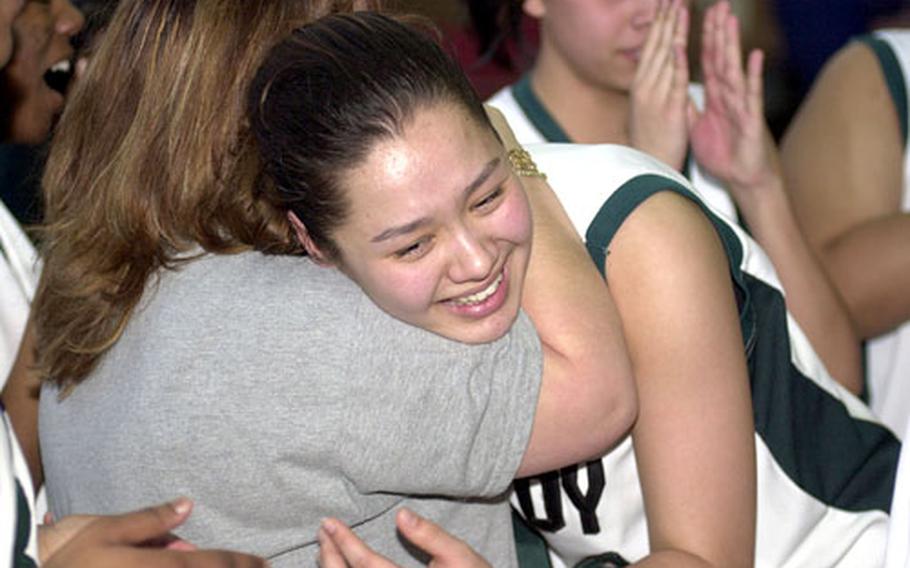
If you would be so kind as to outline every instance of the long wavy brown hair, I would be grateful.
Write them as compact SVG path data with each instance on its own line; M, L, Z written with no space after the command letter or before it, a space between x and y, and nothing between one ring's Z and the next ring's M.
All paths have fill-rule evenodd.
M263 201L256 190L261 167L245 115L246 91L260 63L271 47L294 29L320 16L362 8L378 9L379 0L122 0L93 54L92 61L71 96L56 131L43 181L47 217L43 237L44 270L33 308L37 337L37 371L41 379L63 387L65 392L85 379L103 355L117 340L158 269L172 269L197 252L232 253L253 249L276 254L300 254L284 214Z

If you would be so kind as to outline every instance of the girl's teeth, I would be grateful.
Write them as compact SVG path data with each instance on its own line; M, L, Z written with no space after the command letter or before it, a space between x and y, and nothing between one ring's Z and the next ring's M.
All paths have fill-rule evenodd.
M50 68L50 71L55 72L70 73L72 63L68 60L64 60L57 63Z
M472 295L454 300L454 303L458 305L469 305L479 303L483 301L492 295L496 291L502 280L504 274L500 273L498 277L494 280L488 288L482 291Z

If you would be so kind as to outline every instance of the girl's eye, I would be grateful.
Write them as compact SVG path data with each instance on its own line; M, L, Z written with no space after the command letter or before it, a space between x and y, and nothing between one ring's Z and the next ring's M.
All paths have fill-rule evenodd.
M429 244L429 238L424 238L406 247L395 252L394 257L401 259L406 259L410 260L420 258L428 250Z
M488 207L496 201L504 192L503 186L500 186L485 196L473 206L476 209L483 209Z

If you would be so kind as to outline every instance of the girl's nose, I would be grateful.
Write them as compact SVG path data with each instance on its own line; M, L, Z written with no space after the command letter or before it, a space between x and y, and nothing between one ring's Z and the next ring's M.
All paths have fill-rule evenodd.
M52 7L55 24L55 31L60 34L68 36L74 36L82 29L85 23L85 18L81 11L69 0L52 0Z
M456 245L451 262L450 277L453 282L461 282L482 281L489 276L495 262L495 255L485 246L484 239L465 229L455 239Z

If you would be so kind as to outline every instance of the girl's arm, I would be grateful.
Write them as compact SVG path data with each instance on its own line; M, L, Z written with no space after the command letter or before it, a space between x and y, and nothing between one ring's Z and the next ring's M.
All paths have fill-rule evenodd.
M43 484L43 471L40 457L38 433L38 408L40 385L33 371L35 342L34 327L30 317L19 347L17 357L3 390L2 401L13 427L14 433L19 441L30 472L35 491Z
M900 211L904 180L903 147L899 118L876 57L868 46L856 41L838 53L825 68L791 124L782 142L783 171L796 214L811 243L844 299L859 335L864 338L876 337L910 319L910 257L907 253L907 244L910 240L910 214Z
M534 239L522 304L537 328L544 350L543 380L529 445L517 475L525 476L546 472L603 455L627 433L635 418L637 407L634 383L617 313L610 292L587 253L582 241L549 185L540 177L521 177L532 208L534 223ZM508 150L518 145L501 115L496 111L490 114Z
M777 151L764 120L762 75L763 57L760 51L750 52L745 73L742 66L738 21L725 0L712 6L706 14L703 28L702 61L706 99L705 111L697 115L691 128L690 137L694 156L707 171L723 181L736 202L752 234L769 256L783 285L788 307L803 329L833 377L854 393L859 393L862 387L860 343L843 301L808 244L797 222L782 180Z
M534 243L522 304L534 322L540 336L544 352L543 380L530 442L518 475L523 476L541 473L602 456L627 434L636 416L637 404L634 382L619 319L611 294L548 184L533 180L525 184L531 201L534 219Z
M749 385L742 338L727 260L713 227L695 205L679 195L664 192L647 199L625 222L610 244L606 271L621 318L637 381L640 407L638 420L632 434L644 498L652 553L639 564L643 566L709 566L726 567L752 566L754 554L756 498L754 430Z

